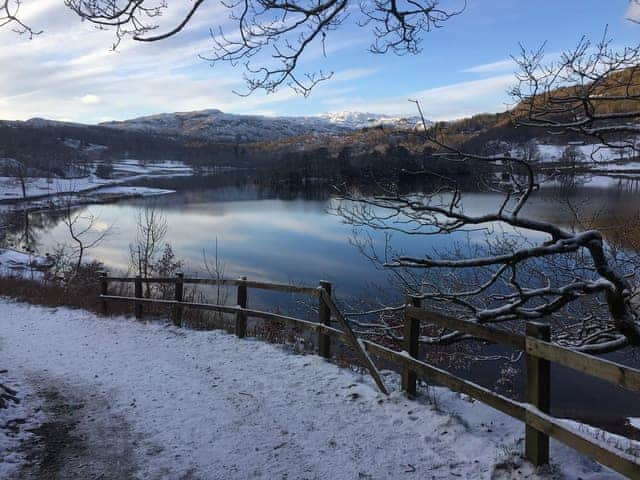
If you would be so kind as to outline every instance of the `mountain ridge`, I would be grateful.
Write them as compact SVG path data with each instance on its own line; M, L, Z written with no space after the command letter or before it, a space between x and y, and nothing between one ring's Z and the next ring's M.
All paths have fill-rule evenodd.
M140 117L122 121L103 122L98 126L151 133L199 138L219 142L257 142L278 140L284 138L310 134L325 136L337 135L354 130L379 126L411 129L420 123L418 117L405 117L398 115L390 115L348 111L329 113L313 116L279 116L273 117L261 115L235 114L225 113L215 108L195 111L163 113Z

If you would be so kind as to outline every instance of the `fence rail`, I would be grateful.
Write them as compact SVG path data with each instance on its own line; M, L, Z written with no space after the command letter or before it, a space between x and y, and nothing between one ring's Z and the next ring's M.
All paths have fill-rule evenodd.
M319 296L317 287L298 286L296 285L244 280L240 279L226 279L200 278L182 277L182 284L218 285L231 286L245 285L249 288L277 291L288 293L297 293L314 296ZM177 281L175 277L150 277L146 278L140 277L114 277L104 276L104 280L108 282L131 283L138 281L144 283L167 283L171 284Z
M331 283L321 281L318 287L299 286L266 282L250 281L245 278L235 279L216 279L188 278L179 273L176 277L154 278L109 277L105 273L101 279L100 297L106 314L109 301L134 303L136 317L142 318L143 305L153 304L173 307L174 324L181 326L183 309L195 309L236 315L236 333L240 338L246 336L246 319L250 317L286 322L316 332L318 336L318 353L328 359L331 355L332 339L350 345L356 352L363 366L368 369L380 390L388 392L370 355L384 359L397 365L402 369L402 387L408 394L415 394L418 377L433 382L469 396L523 422L525 426L525 456L537 466L549 462L549 437L553 437L582 453L626 476L640 479L640 463L638 458L598 440L568 423L549 414L550 392L550 364L555 363L568 367L635 392L640 391L640 370L558 346L549 342L549 326L527 321L526 336L493 327L448 316L422 309L418 298L409 298L404 310L404 351L400 352L366 339L358 339L331 296ZM418 342L421 324L431 324L470 335L481 340L499 344L524 351L527 357L527 402L519 402L418 359ZM247 308L247 292L249 288L308 295L319 299L318 322ZM183 301L183 288L184 284L196 284L236 286L238 290L237 305L219 305ZM175 300L142 298L142 283L175 283ZM109 283L116 282L135 283L135 297L108 295ZM342 326L342 330L331 326L331 316Z

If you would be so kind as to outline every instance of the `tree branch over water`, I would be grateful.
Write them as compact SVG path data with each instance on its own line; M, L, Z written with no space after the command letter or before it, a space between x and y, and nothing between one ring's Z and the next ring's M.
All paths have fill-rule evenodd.
M485 155L468 152L447 142L438 127L428 127L420 103L415 101L418 111L422 118L426 141L440 157L467 164L470 172L477 171L477 165L490 165L494 174L485 183L485 189L501 195L502 201L479 214L455 179L437 175L438 187L426 193L406 194L393 187L383 187L375 196L347 190L337 212L354 226L411 236L456 235L485 232L485 243L415 255L394 251L387 243L382 256L372 240L359 241L359 247L372 261L392 271L406 290L437 307L481 323L499 323L517 328L517 320L557 320L557 342L588 352L601 353L632 345L640 345L640 315L637 302L637 288L630 283L634 270L630 262L615 256L599 230L575 221L583 228L568 228L528 215L527 208L540 188L536 162L507 153L502 155ZM540 52L532 58L523 50L518 77L520 84L511 91L518 103L512 112L517 125L550 129L556 134L580 135L617 148L636 148L635 127L627 122L640 116L634 105L640 98L639 47L627 48L621 53L612 52L608 39L598 44L594 51L583 38L576 49L562 55L560 62L542 64ZM448 343L466 338L457 332L443 332L435 336L421 338L424 343ZM431 175L427 168L419 172L405 172L406 175ZM497 181L496 175L506 175L506 181ZM379 327L389 331L389 322ZM582 82L573 85L574 75Z

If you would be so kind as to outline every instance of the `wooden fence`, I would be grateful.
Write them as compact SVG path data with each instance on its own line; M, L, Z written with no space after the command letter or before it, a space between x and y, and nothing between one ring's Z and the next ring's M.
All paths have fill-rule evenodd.
M550 343L550 329L548 325L527 321L525 336L493 327L432 312L421 308L419 298L409 298L404 310L404 340L403 351L399 352L369 340L357 338L331 296L331 283L321 281L318 288L247 280L187 278L180 274L173 278L109 277L104 273L101 280L101 294L102 308L107 314L109 301L132 302L137 319L142 317L144 304L173 306L172 318L176 326L181 326L183 309L187 308L235 314L235 332L241 338L246 335L246 323L248 317L282 321L314 331L317 335L318 354L326 358L331 358L332 341L337 340L353 347L364 367L368 369L381 391L388 393L370 354L396 364L402 370L402 388L410 395L416 395L416 385L419 378L467 395L525 423L525 457L537 466L549 462L549 437L554 438L616 471L630 478L640 479L640 463L637 457L611 446L576 428L567 422L550 415L550 363L556 363L598 378L634 392L640 391L640 370L561 347ZM419 336L421 324L429 324L465 333L484 341L508 346L526 352L527 402L519 402L418 359ZM308 295L318 298L318 322L248 308L248 289L259 289ZM237 286L237 305L216 305L183 301L184 284ZM175 300L166 300L143 298L142 284L146 283L171 283L175 285ZM134 297L108 295L109 285L113 282L134 283ZM339 323L342 329L332 328L332 317Z

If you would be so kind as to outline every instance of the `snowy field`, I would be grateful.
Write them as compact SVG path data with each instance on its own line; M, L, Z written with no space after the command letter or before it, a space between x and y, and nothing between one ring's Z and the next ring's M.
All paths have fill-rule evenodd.
M127 159L112 163L115 174L113 178L105 179L92 174L84 177L64 179L60 178L25 178L25 188L27 198L47 196L53 198L62 193L83 193L98 197L106 193L113 194L117 192L121 196L136 195L155 195L170 192L165 190L147 188L142 191L135 191L136 187L121 186L115 191L114 186L144 178L157 177L189 176L193 174L193 169L181 162L172 161L154 162L145 163L134 159ZM16 177L0 177L0 200L21 200L23 196L21 183Z
M97 188L104 185L108 185L116 182L116 180L99 178L92 175L87 177L68 179L53 178L49 179L45 178L25 178L25 188L27 198L54 195L61 193L74 192L80 192ZM0 177L0 200L16 199L20 201L23 197L20 181L14 177Z
M202 332L175 329L167 324L137 322L126 318L102 319L83 311L44 308L0 300L0 368L8 370L0 380L18 390L22 403L0 412L0 429L0 478L43 478L37 458L47 457L58 478L221 479L464 479L525 478L610 479L618 476L552 440L552 468L537 471L521 459L523 425L467 398L440 388L432 389L418 402L408 400L397 390L388 397L379 394L369 378L347 369L342 369L315 356L293 354L281 347L253 340L241 340L220 331ZM47 425L56 425L54 435L63 435L58 462L46 456L50 443L37 440ZM384 371L386 382L397 389L397 375Z

